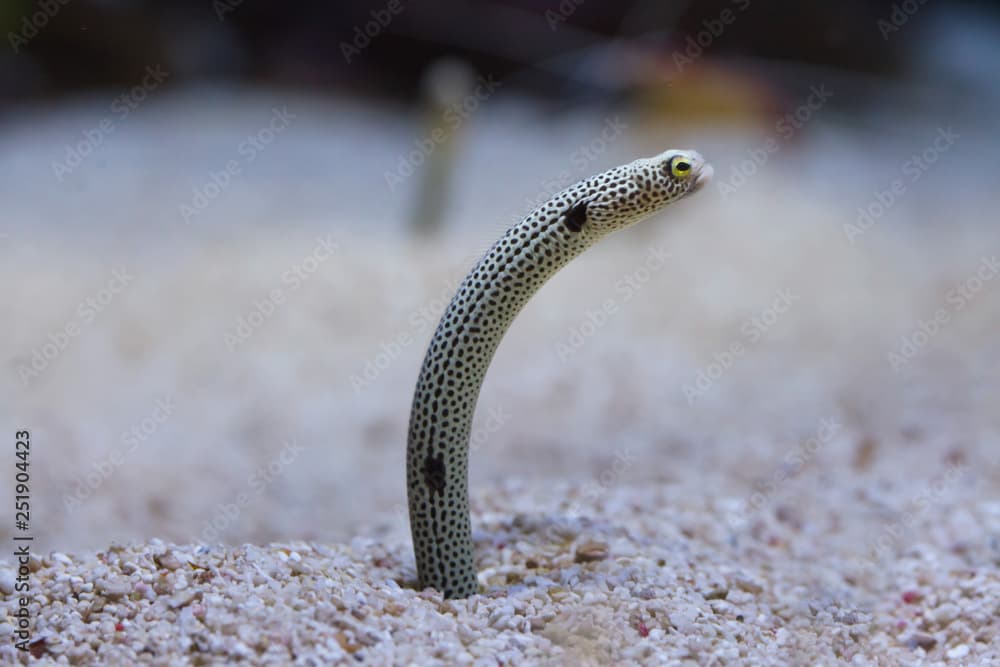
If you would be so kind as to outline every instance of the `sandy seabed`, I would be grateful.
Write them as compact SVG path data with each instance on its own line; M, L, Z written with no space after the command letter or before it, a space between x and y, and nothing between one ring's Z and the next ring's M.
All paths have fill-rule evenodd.
M880 506L851 475L832 475L828 485L812 490L809 507L780 506L753 517L725 516L732 504L657 485L608 488L598 495L576 486L509 483L475 493L476 545L484 593L465 600L444 601L436 592L415 590L412 556L407 545L359 537L346 544L292 542L258 546L178 546L155 540L78 556L53 553L30 561L32 588L45 602L31 605L38 618L30 653L46 661L76 664L222 664L247 661L257 664L694 665L832 665L995 664L1000 655L996 549L982 542L982 527L1000 528L1000 506L949 501L943 508L914 516L894 554L851 557L843 515L879 512ZM6 642L0 652L5 661L27 658ZM11 592L11 572L2 572L3 593Z

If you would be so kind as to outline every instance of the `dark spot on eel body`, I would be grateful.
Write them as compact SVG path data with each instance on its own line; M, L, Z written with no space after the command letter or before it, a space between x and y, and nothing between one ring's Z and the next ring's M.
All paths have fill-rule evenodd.
M564 217L564 223L569 230L573 232L580 232L585 224L587 215L587 209L588 203L584 200L573 205L566 213Z
M445 465L443 453L436 456L429 453L425 459L423 468L424 482L430 490L432 495L437 494L443 494L445 487Z

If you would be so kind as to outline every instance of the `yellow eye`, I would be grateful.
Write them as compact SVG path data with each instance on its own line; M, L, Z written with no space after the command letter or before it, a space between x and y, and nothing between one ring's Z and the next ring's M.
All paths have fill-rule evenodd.
M691 171L691 163L685 159L677 157L671 161L671 173L676 177L682 179L690 175Z

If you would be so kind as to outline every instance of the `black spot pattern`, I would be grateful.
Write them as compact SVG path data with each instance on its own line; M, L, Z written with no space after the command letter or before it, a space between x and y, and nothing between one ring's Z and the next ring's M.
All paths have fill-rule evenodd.
M695 177L677 178L670 174L670 160L680 155L697 167L702 163L695 152L669 151L653 158L638 160L582 181L559 193L506 232L479 261L464 280L446 310L430 342L416 386L409 427L407 455L408 505L418 573L422 585L440 590L446 598L466 597L478 592L467 497L468 447L472 418L484 377L498 344L516 315L531 297L556 271L604 236L639 221L691 191Z

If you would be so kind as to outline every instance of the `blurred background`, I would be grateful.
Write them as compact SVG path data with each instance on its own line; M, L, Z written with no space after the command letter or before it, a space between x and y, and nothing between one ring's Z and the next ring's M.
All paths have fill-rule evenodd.
M405 435L413 384L432 330L460 279L503 230L559 190L600 171L671 148L695 148L714 166L715 181L695 197L602 243L558 274L526 308L498 352L479 401L471 464L474 489L488 489L511 477L552 489L551 509L561 507L555 479L588 485L598 495L614 485L670 485L705 504L703 521L753 526L758 517L814 517L816 488L843 490L838 526L846 552L876 541L888 514L942 483L928 513L994 496L1000 487L998 150L1000 146L1000 2L808 3L755 0L688 2L560 0L347 2L8 0L0 10L0 273L4 286L0 423L33 433L33 518L39 550L80 550L136 538L235 543L292 538L336 540L364 531L408 540L404 482Z

